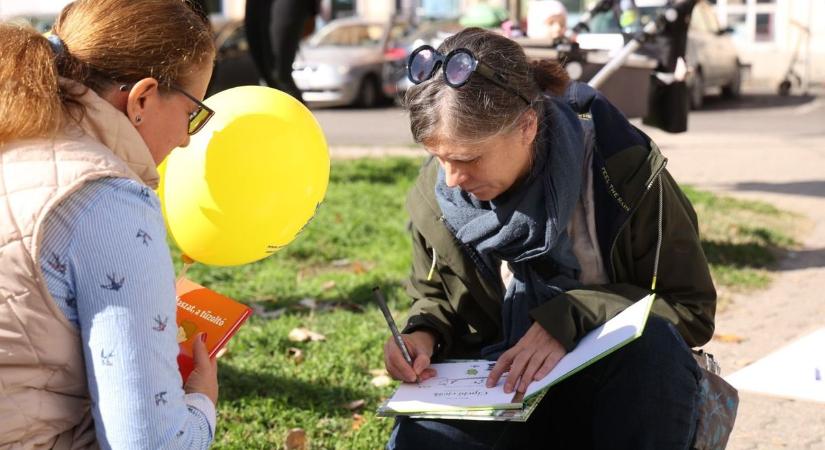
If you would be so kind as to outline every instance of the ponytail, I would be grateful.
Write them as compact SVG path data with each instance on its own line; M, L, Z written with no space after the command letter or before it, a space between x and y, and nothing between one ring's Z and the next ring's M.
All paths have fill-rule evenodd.
M562 95L570 81L569 76L561 64L554 61L553 60L537 60L530 63L532 73L535 81L541 91L550 93L556 95Z
M59 91L58 76L54 53L50 42L31 27L8 23L0 24L0 147L13 140L31 138L53 134L63 126L64 108Z
M199 71L210 70L215 48L208 21L194 11L189 0L75 0L64 8L54 24L52 42L29 27L4 23L0 24L0 148L12 140L54 136L69 121L81 121L84 110L78 99L90 89L102 96L112 85L133 83L152 76L164 87L185 83ZM80 88L75 89L59 84L59 78L74 80Z

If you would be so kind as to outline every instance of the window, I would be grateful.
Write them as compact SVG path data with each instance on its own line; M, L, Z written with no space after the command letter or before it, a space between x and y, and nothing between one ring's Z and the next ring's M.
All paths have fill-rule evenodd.
M774 14L770 13L760 13L756 15L755 40L758 42L769 42L774 40Z
M739 40L744 40L748 38L747 18L746 14L728 14L727 19L727 26L733 29L733 35L734 39Z

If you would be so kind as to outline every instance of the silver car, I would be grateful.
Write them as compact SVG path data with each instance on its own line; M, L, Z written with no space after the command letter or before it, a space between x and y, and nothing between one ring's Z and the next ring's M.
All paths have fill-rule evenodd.
M322 28L305 43L300 48L293 66L293 77L297 86L301 89L305 101L310 104L321 106L354 105L365 107L373 107L387 100L382 89L382 71L388 56L386 43L397 39L408 31L403 23L395 23L389 31L389 22L370 21L358 18L346 18L334 20Z
M686 81L689 89L691 107L696 110L702 107L705 95L709 89L720 89L724 96L734 98L740 96L743 67L738 57L736 49L730 36L731 28L720 28L712 5L706 0L698 0L693 10L689 29L685 60L689 69ZM579 34L577 40L582 48L591 49L614 50L624 44L618 21L611 10L594 16L590 23L591 32ZM637 4L646 4L638 8L641 25L653 18L664 6L653 6L658 3L665 4L664 0L650 0L645 2L637 1Z

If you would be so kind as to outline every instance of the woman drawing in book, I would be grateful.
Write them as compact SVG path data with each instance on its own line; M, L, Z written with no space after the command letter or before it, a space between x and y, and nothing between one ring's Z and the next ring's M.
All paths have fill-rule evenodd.
M47 38L29 27L0 23L0 224L0 384L4 389L0 401L0 448L109 449L159 449L207 448L213 440L218 389L216 361L209 359L205 346L196 337L194 373L183 386L177 363L175 279L158 198L152 191L159 179L156 167L174 147L184 147L212 114L201 102L210 78L215 52L209 23L182 0L77 0L64 8Z
M665 159L649 138L633 126L599 93L582 84L571 83L560 65L546 61L530 64L518 44L492 32L469 28L447 39L438 49L422 45L409 58L408 76L414 84L406 96L413 136L431 155L407 197L413 252L410 293L414 302L403 334L414 363L408 366L397 346L390 338L384 346L386 368L393 377L409 382L434 376L429 362L447 358L485 358L496 362L486 384L489 388L504 379L504 392L524 392L531 382L545 377L584 335L652 291L657 296L643 336L552 388L526 423L484 422L398 418L388 445L389 449L539 448L582 449L689 449L695 428L700 373L688 347L704 345L712 336L716 294L697 232L697 218L691 206L665 168Z

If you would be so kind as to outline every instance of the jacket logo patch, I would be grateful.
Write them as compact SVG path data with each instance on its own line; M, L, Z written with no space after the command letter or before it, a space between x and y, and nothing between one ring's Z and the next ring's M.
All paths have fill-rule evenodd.
M610 194L625 211L630 211L630 208L612 184L608 173L605 167L601 167L601 172L610 193Z

